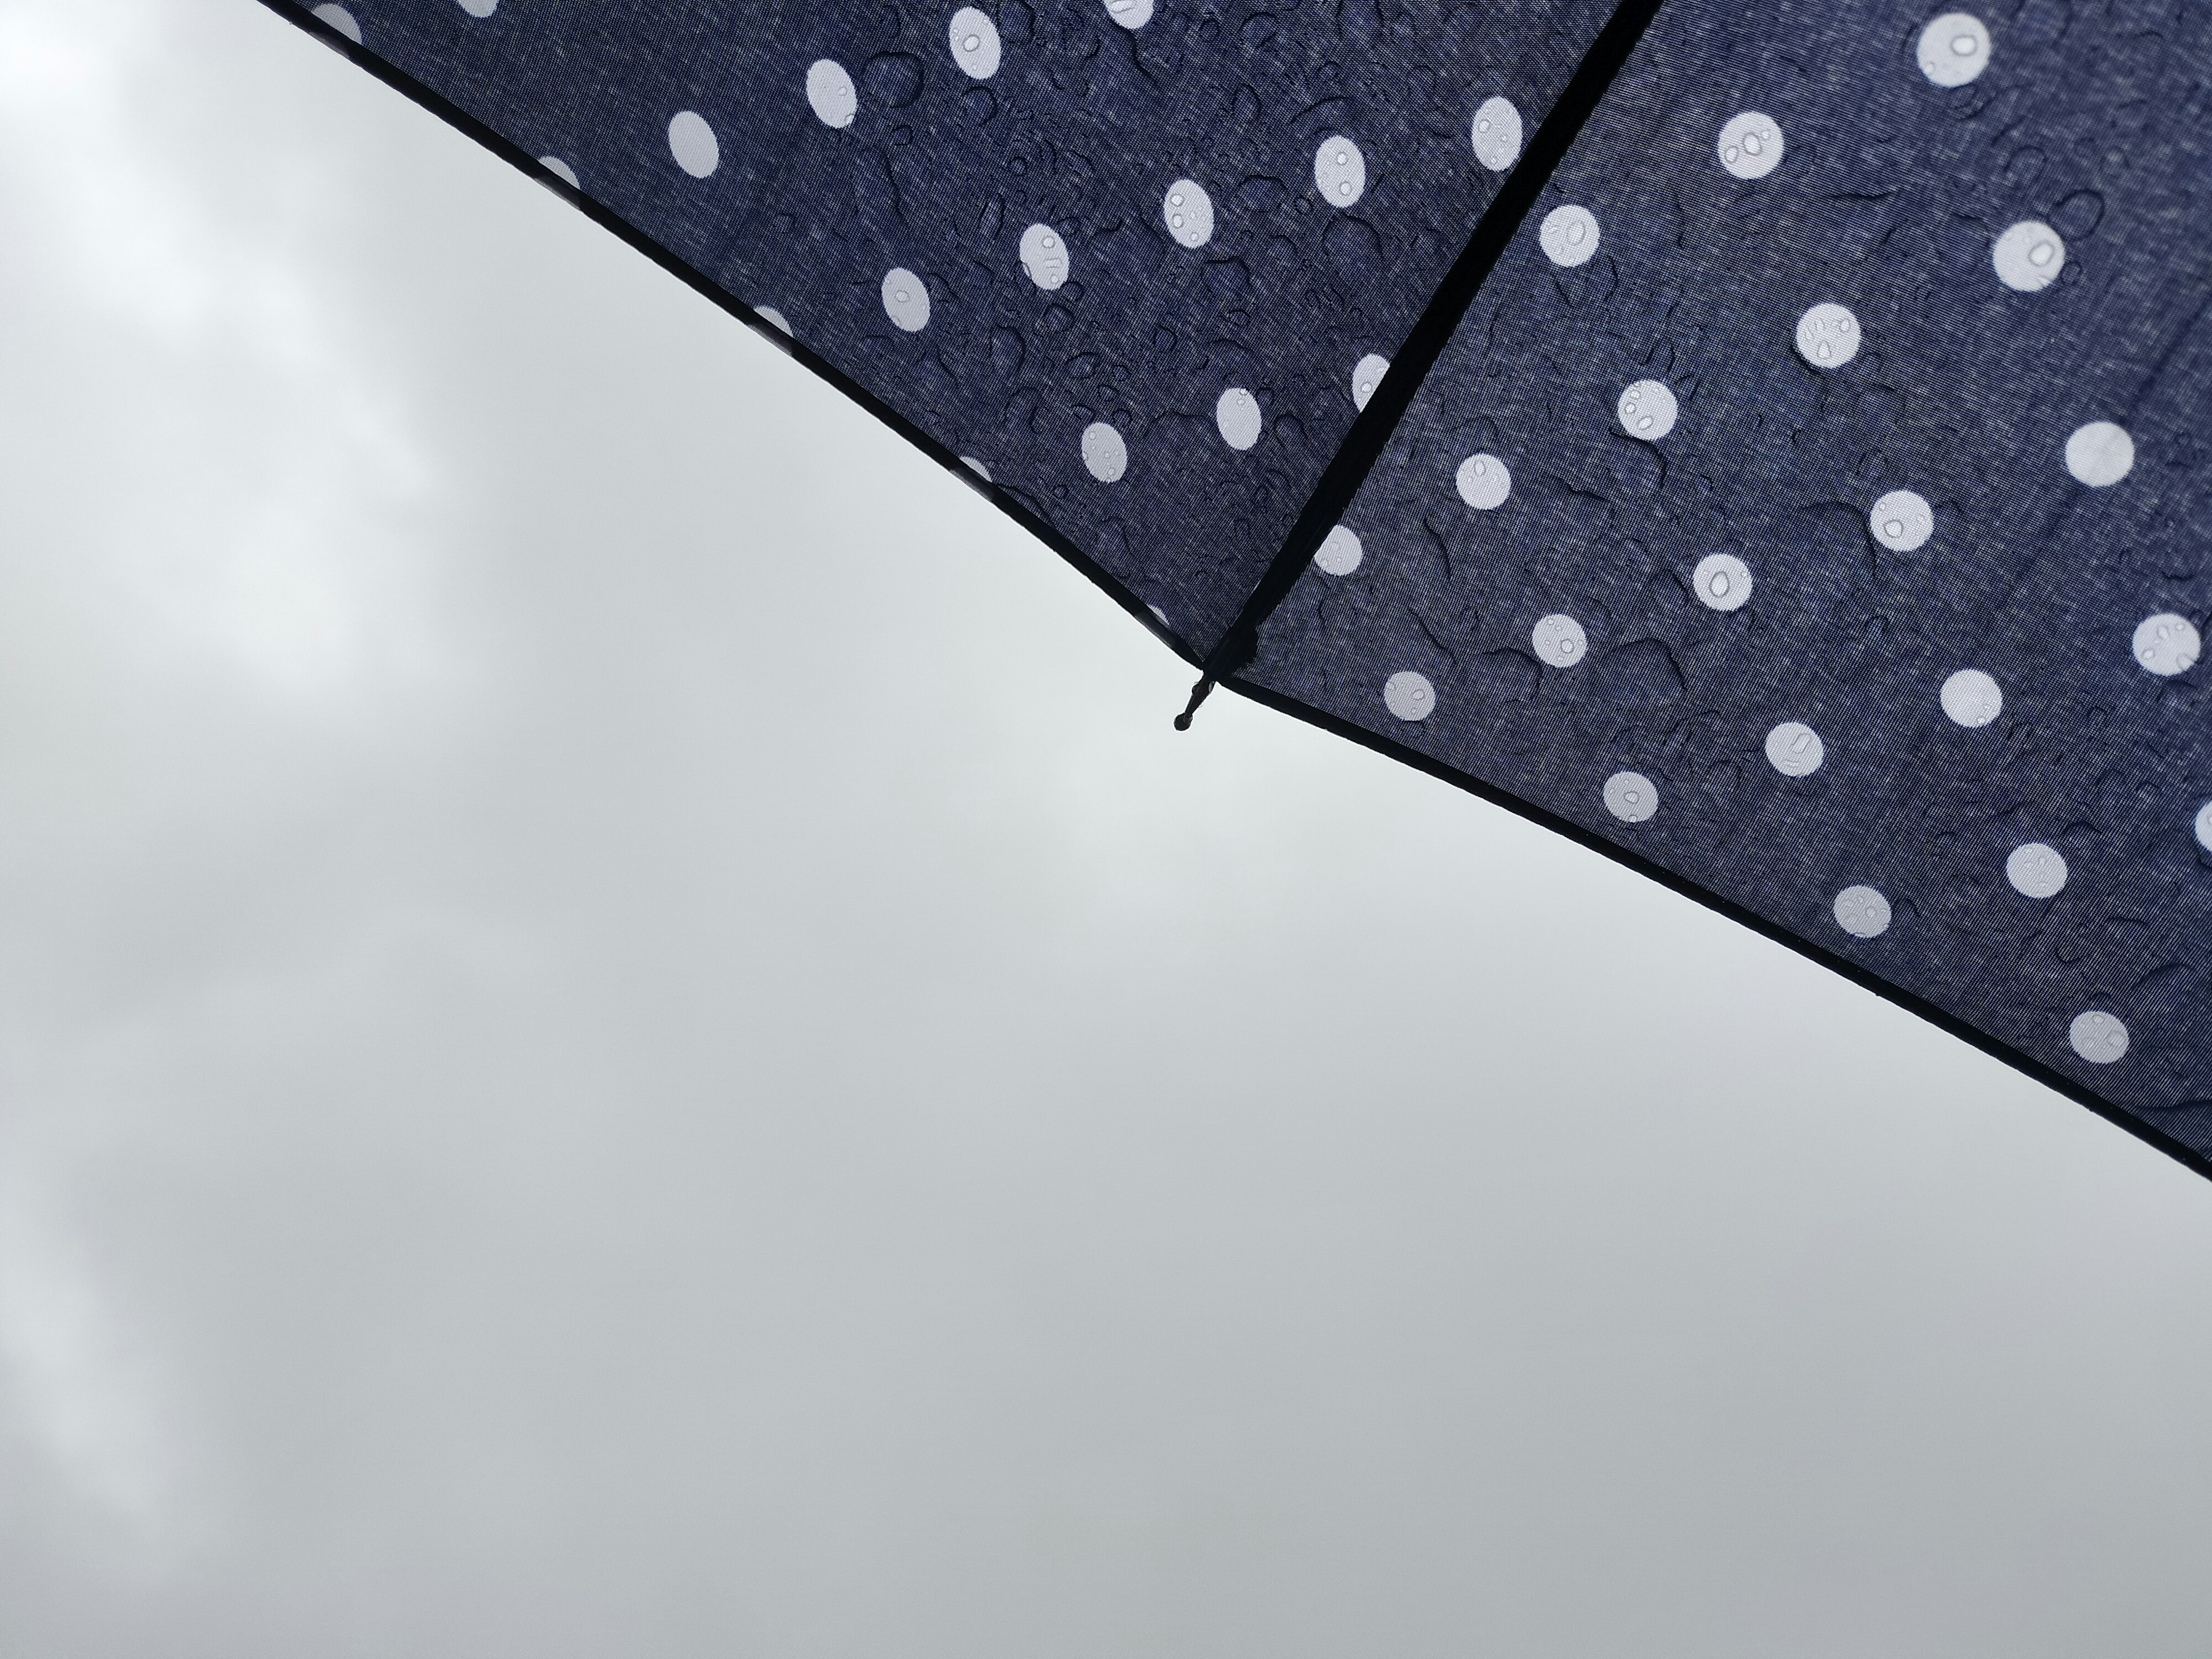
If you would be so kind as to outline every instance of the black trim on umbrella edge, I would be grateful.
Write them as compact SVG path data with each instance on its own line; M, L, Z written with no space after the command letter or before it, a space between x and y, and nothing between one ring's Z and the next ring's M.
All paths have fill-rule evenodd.
M1254 660L1260 629L1291 591L1328 532L1343 517L1482 286L1662 3L1662 0L1621 0L1480 219L1462 251L1407 335L1322 474L1265 574L1230 627L1205 657L1200 687L1176 727L1184 730L1209 684L1238 672Z
M2195 1150L2132 1112L2104 1100L2070 1076L1989 1034L1840 955L1565 817L1408 746L1250 680L1231 676L1219 683L1238 695L1443 781L1609 860L1796 953L2003 1063L2117 1126L2202 1176L2212 1180L2212 1156Z
M972 488L1113 599L1189 665L1201 666L1200 655L1139 599L1060 532L966 465L958 455L848 375L768 322L749 305L592 198L548 172L536 158L491 127L320 20L298 0L259 0L267 9L345 56L361 69L562 198L594 222L765 339Z

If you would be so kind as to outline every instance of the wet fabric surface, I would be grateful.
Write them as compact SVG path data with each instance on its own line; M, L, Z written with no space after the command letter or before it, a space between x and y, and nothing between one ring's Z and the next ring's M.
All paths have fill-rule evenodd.
M1267 629L1253 680L1536 805L1880 975L2203 1150L2212 1141L2212 707L2194 661L2212 530L2206 386L2212 384L2212 12L2199 5L2028 5L1988 21L1985 70L1948 88L1919 68L1920 9L1671 3L1609 94L1465 320L1345 520L1361 543L1356 569L1311 568ZM1554 264L1539 222L1579 205L1600 229L1595 258ZM1781 130L1779 164L1724 156L1723 129L1747 111ZM2007 233L2027 222L2027 264L2006 281ZM1964 27L1934 43L1960 59L1975 50Z
M1532 131L1611 10L1610 0L1557 0L1483 6L1326 0L1192 8L1123 0L1126 28L1104 1L963 9L833 1L347 0L342 13L367 48L523 149L567 167L584 192L745 304L774 309L798 340L991 478L1135 594L1198 656L1212 646L1265 569L1354 415L1354 368L1394 349L1467 240L1500 177L1474 152L1474 112L1491 97L1508 98ZM1059 238L1062 265L1039 261L1023 253L1032 225Z
M1353 501L1231 683L1530 812L1881 988L2185 1155L2212 1153L2212 708L2201 666L2212 498L2212 9L2195 0L2021 0L1976 15L1901 5L1667 0L1471 304ZM1331 0L1261 5L1109 0L971 7L556 0L345 0L313 15L509 143L903 419L1203 659L1261 581L1391 352L1439 299L1439 283L1614 9L1588 0L1510 6Z

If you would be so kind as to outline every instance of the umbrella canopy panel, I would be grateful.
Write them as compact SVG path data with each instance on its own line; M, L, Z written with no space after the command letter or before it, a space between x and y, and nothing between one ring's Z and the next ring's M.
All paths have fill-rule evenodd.
M2212 13L2199 4L2026 9L2008 21L1781 0L1750 6L1668 0L1468 313L1345 518L1360 555L1317 562L1268 622L1249 687L1510 799L1949 1021L1988 1047L2202 1153L2212 1148L2212 707L2198 659L2212 530L2204 418L2212 377Z

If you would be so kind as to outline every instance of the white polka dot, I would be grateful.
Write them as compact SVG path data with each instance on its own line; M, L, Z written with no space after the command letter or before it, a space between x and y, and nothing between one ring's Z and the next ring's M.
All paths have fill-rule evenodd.
M1796 348L1804 361L1816 368L1831 369L1842 367L1856 356L1861 346L1861 328L1854 313L1842 304L1823 301L1808 308L1801 317L1796 329Z
M1732 555L1716 553L1702 558L1692 574L1692 589L1700 602L1717 611L1731 611L1740 609L1749 600L1753 586L1753 574L1744 562Z
M773 307L763 306L755 307L756 313L762 319L787 337L792 336L793 331L789 322L780 311Z
M1483 511L1495 510L1508 499L1512 487L1509 466L1498 457L1481 452L1463 459L1456 471L1455 482L1458 493L1469 507Z
M1973 81L1988 65L1991 51L1990 38L1985 27L1972 15L1956 12L1942 15L1925 26L1918 39L1916 55L1919 68L1927 79L1940 87L1954 88Z
M1127 453L1125 441L1118 429L1106 422L1095 422L1087 427L1081 436L1081 453L1087 469L1098 482L1111 483L1121 480L1127 468Z
M356 44L362 44L363 37L358 22L347 7L332 3L316 5L312 15Z
M1151 614L1164 626L1171 626L1169 617L1162 607L1157 605L1152 605L1147 607Z
M1232 449L1248 451L1256 444L1262 432L1262 415L1256 400L1249 390L1234 386L1224 392L1217 401L1216 421L1221 435Z
M963 7L953 14L948 27L949 44L956 64L971 79L986 80L996 74L1001 61L1001 44L998 30L989 15L973 7Z
M918 275L902 267L894 267L884 276L880 290L884 311L896 325L905 331L916 332L926 327L930 319L930 301L926 285Z
M1480 164L1488 171L1501 172L1511 167L1519 157L1523 140L1522 119L1517 108L1507 97L1493 96L1486 100L1477 109L1472 124L1471 138L1474 152Z
M704 179L712 175L719 167L719 143L714 131L703 117L693 111L684 111L672 119L668 131L668 140L672 154L679 167L693 178Z
M1210 198L1203 187L1189 179L1178 179L1169 188L1163 201L1163 216L1172 239L1185 248L1194 249L1203 246L1212 239L1214 228L1214 210Z
M1357 409L1364 410L1389 366L1389 360L1378 355L1370 354L1359 360L1353 371L1352 385L1352 395Z
M2038 292L2050 286L2057 277L2065 262L2065 243L2055 230L2040 222L2027 221L2010 225L1992 244L1991 260L2000 281L2008 288L2025 293Z
M986 464L975 457L963 456L960 458L963 464L988 483L992 481L992 476Z
M1801 722L1790 721L1778 725L1769 732L1764 749L1771 764L1787 777L1804 777L1818 770L1825 760L1825 745L1812 727Z
M1924 497L1909 489L1887 492L1875 501L1868 515L1870 532L1881 545L1894 551L1907 552L1917 550L1929 540L1934 528L1932 508Z
M2132 647L2135 660L2148 672L2163 677L2179 675L2194 665L2201 653L2201 638L2197 627L2185 617L2172 613L2157 613L2144 619L2134 632Z
M1315 563L1326 574L1340 577L1352 574L1360 566L1364 555L1363 543L1356 532L1340 524L1330 530L1315 556Z
M459 0L461 9L469 15L478 19L488 18L495 15L499 0Z
M2064 451L2065 464L2069 473L2080 483L2094 488L2109 487L2123 479L2133 468L2135 452L2132 438L2125 429L2110 422L2093 422L2079 427L2069 436Z
M1551 666L1564 668L1575 666L1585 657L1588 643L1585 630L1574 617L1560 613L1553 613L1541 617L1532 629L1531 642L1538 659Z
M811 64L805 78L805 94L811 110L823 124L836 130L851 126L859 108L856 88L848 71L836 59L822 58Z
M1600 229L1595 217L1584 207L1571 204L1553 210L1540 223L1539 236L1540 246L1548 259L1556 265L1571 267L1587 263L1596 252L1600 240Z
M2080 1058L2092 1064L2112 1064L2122 1059L2129 1048L2130 1036L2126 1026L2118 1017L2101 1010L2081 1012L2070 1024L2069 1035L2071 1045Z
M1037 222L1026 228L1019 241L1019 256L1024 270L1035 285L1044 291L1056 291L1067 282L1070 272L1070 256L1063 234L1050 226Z
M1760 179L1772 172L1783 158L1784 142L1782 131L1772 118L1759 112L1743 112L1731 118L1721 129L1716 148L1723 168L1734 177L1747 180Z
M1869 940L1887 932L1893 920L1892 908L1887 897L1875 888L1857 884L1840 890L1833 902L1833 914L1839 927L1855 938Z
M1995 678L1980 669L1960 669L1947 678L1940 690L1940 703L1946 715L1959 726L1972 728L1987 726L2000 716L2004 704L2002 690Z
M1105 8L1110 19L1120 27L1133 31L1141 28L1151 21L1154 9L1154 0L1104 0Z
M2199 810L2194 820L2194 827L2196 836L2201 846L2209 852L2212 852L2212 800L2208 800Z
M1389 676L1383 689L1384 702L1389 711L1400 720L1414 721L1425 720L1433 709L1435 700L1434 688L1425 677L1410 671L1402 671Z
M1313 169L1316 185L1325 202L1335 208L1348 208L1360 199L1366 185L1366 168L1364 155L1357 144L1343 135L1332 135L1316 149Z
M2057 848L2046 843L2033 842L2017 846L2007 858L2006 872L2008 882L2020 893L2033 899L2045 900L2054 896L2066 886L2069 873L2063 856Z
M1611 775L1602 787L1601 797L1606 808L1615 818L1632 823L1645 822L1656 815L1660 800L1656 785L1646 775L1632 771L1620 771Z
M569 164L558 157L546 156L539 158L539 166L548 173L565 184L571 189L580 189L580 179Z
M1621 428L1632 438L1652 443L1667 436L1674 428L1680 410L1674 394L1664 383L1652 379L1634 382L1621 392L1616 410Z

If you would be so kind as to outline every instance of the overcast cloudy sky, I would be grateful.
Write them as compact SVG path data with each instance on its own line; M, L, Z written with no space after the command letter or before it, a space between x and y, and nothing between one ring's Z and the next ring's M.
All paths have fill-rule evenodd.
M1774 947L1465 796L1227 696L1176 735L1188 673L1073 574L755 337L250 0L0 0L0 1653L10 1659L2202 1659L2212 1547L2212 1187L2087 1114Z

